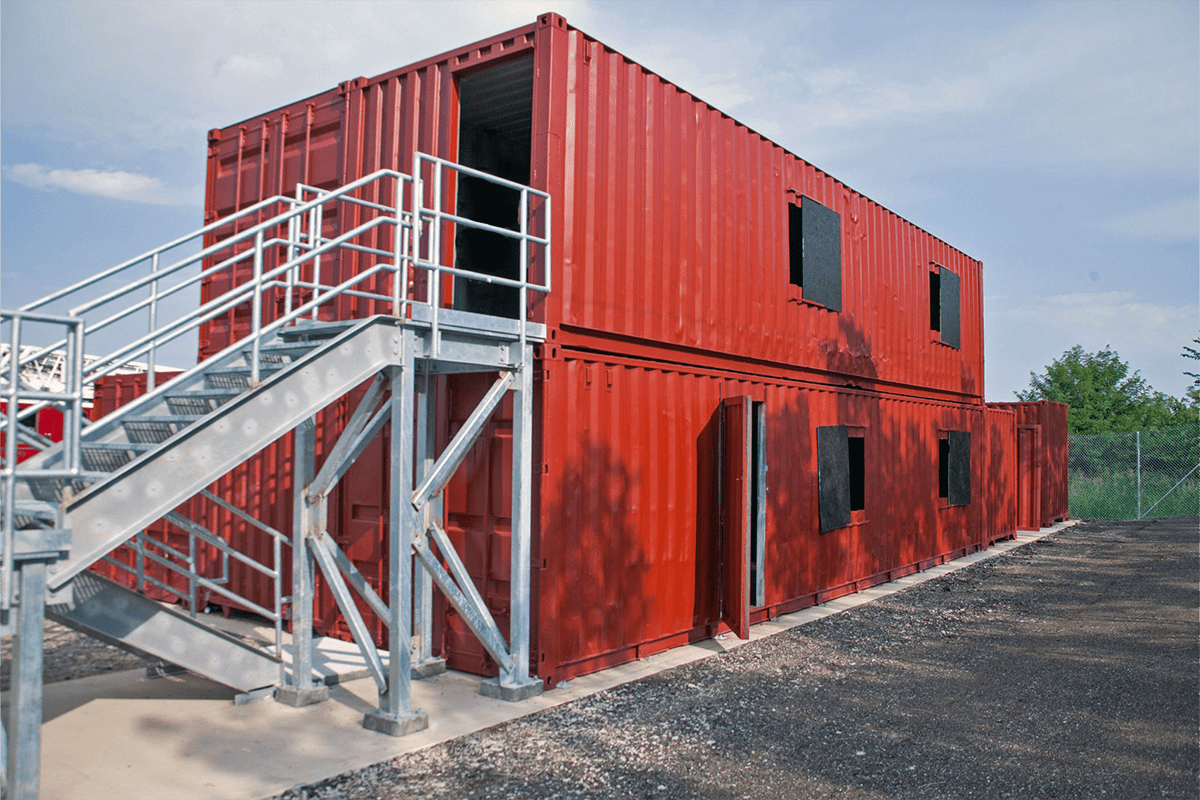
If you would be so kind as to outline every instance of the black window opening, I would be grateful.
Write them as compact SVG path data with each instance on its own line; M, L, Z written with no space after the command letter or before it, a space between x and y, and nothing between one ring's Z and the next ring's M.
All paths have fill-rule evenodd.
M944 267L940 267L938 271L930 271L929 276L930 324L931 331L940 333L941 342L960 350L960 277Z
M968 431L951 431L946 432L939 440L938 462L939 476L939 498L946 500L949 506L960 506L969 505L971 501L970 457L971 435Z
M823 426L817 428L819 528L822 533L849 525L852 520L852 512L865 510L865 437L859 432L851 433L846 426Z
M789 203L789 253L790 283L801 288L805 300L822 305L833 311L841 312L841 233L840 214L807 197L802 197L800 205Z
M522 184L529 184L531 173L533 59L532 55L469 74L458 80L459 110L458 163ZM455 233L455 267L511 280L519 280L520 246L516 239L458 224ZM519 230L520 192L469 176L459 176L457 190L457 215L508 230ZM517 288L457 277L454 282L454 308L461 310L511 318L519 315L519 294Z

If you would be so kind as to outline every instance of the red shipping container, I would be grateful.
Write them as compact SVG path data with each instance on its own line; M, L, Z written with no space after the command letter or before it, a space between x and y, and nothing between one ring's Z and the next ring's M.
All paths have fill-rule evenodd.
M1033 528L1049 526L1069 518L1068 501L1068 404L1048 401L1009 403L990 403L989 407L1009 409L1015 413L1021 450L1020 465L1020 479L1023 490L1021 502L1023 526Z

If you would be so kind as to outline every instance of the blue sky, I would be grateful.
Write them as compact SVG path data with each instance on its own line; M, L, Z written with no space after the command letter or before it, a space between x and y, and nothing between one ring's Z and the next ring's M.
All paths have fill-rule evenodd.
M1075 343L1093 351L1109 344L1158 390L1182 396L1190 363L1178 356L1200 329L1200 9L1196 2L769 2L757 3L551 2L32 2L5 0L0 11L0 304L14 307L201 225L207 131L324 90L354 76L370 76L534 20L538 13L555 9L575 25L744 122L906 218L985 263L986 392L989 400L1009 400L1030 376Z

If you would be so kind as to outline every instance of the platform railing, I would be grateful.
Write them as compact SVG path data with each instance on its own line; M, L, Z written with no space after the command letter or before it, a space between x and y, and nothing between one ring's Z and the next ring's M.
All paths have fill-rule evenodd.
M209 598L216 596L261 616L273 624L274 630L272 653L281 660L281 681L283 652L282 632L285 600L283 592L282 547L292 545L287 535L264 523L215 494L206 490L199 496L270 538L271 562L264 563L236 548L200 523L177 512L170 513L166 519L186 535L187 547L182 551L168 542L165 534L160 538L149 531L141 531L124 545L101 559L107 565L126 576L126 581L143 595L150 586L178 600L194 620L202 608L201 591L207 591ZM271 581L273 605L267 608L232 589L231 560ZM221 564L217 570L209 570L206 555L216 553ZM171 582L172 575L181 580L182 586Z
M25 313L73 302L66 316L85 318L82 340L145 313L146 331L106 354L89 359L81 380L86 386L141 357L148 366L147 389L154 390L157 353L166 344L239 307L250 305L249 329L241 341L251 345L253 380L258 381L259 345L264 337L302 317L339 319L341 312L326 305L338 297L371 301L398 317L412 316L406 308L414 302L429 306L435 342L441 323L441 275L515 288L520 295L519 335L522 346L526 342L529 291L550 292L549 194L420 152L414 156L415 176L385 169L330 191L300 184L294 198L273 197L23 307ZM451 212L450 175L467 175L520 192L520 210L515 231L481 222ZM515 280L454 267L452 242L454 225L495 233L519 241L520 277ZM179 317L163 322L158 313L163 301L206 280L211 287L226 282L231 288ZM333 256L355 264L380 258L336 285L325 280L324 267ZM365 219L342 233L326 236L326 218L348 216L349 208ZM20 356L17 369L64 346L64 339ZM413 297L411 281L416 270L428 273L427 293L423 300ZM164 265L172 251L197 243L201 250ZM54 401L45 400L22 407L19 417L26 420ZM103 291L102 284L118 275L137 275L117 289ZM386 248L370 240L386 227L393 231ZM541 282L529 281L530 264L543 264ZM267 305L279 295L283 301L278 313ZM375 283L385 284L386 291L370 288ZM278 211L268 219L258 220L269 211ZM429 173L429 188L420 174ZM532 232L535 220L542 235ZM224 231L233 231L213 242Z
M18 513L16 505L18 485L25 471L19 462L18 449L21 438L23 407L54 402L64 408L63 457L58 467L51 471L37 470L44 477L77 478L81 475L80 432L83 419L82 371L83 367L83 323L81 319L28 311L0 311L0 326L7 334L10 356L7 375L0 377L0 386L4 400L4 443L0 485L0 576L0 610L7 612L14 602L14 538ZM65 348L62 374L64 386L61 392L26 386L21 379L22 360L19 356L26 327L31 324L46 325L66 330L60 345ZM54 524L60 522L56 510Z

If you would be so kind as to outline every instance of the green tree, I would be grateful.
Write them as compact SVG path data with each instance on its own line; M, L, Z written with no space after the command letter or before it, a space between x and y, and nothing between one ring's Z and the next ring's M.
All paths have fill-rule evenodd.
M1200 373L1192 372L1185 370L1184 374L1192 378L1193 381L1187 392L1187 397L1193 409L1200 409ZM1185 345L1183 349L1182 357L1189 359L1200 361L1200 349ZM1200 337L1197 337L1192 342L1200 346Z
M1095 353L1087 352L1077 345L1052 362L1041 375L1031 372L1030 385L1026 391L1015 392L1022 401L1048 400L1067 403L1069 407L1069 430L1073 433L1095 433L1126 432L1140 429L1144 418L1144 405L1152 396L1150 387L1137 371L1130 374L1129 366L1113 351L1107 347Z

